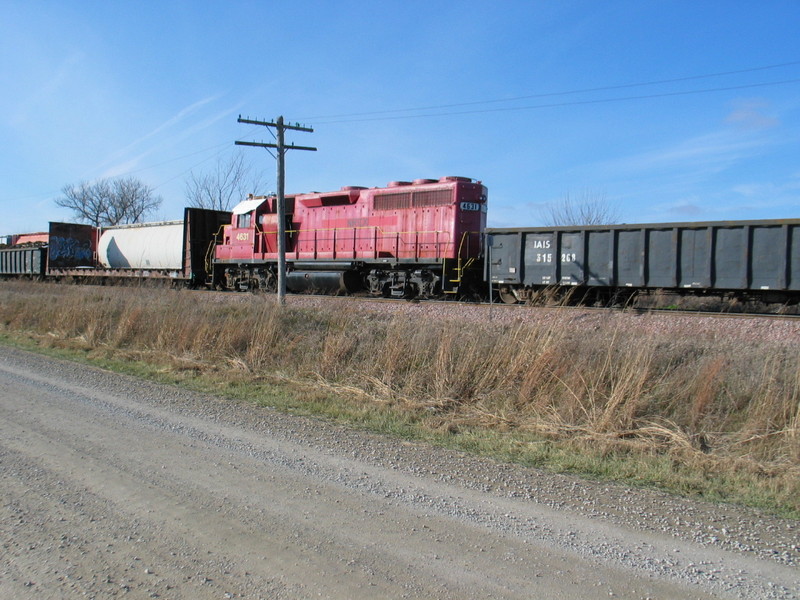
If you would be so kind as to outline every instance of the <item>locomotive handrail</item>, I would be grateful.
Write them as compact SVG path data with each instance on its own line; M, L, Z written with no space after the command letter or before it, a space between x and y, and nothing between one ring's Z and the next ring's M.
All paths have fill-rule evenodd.
M301 229L287 229L286 233L329 231L354 230L378 230L382 233L385 233L383 229L380 225L371 225L369 226L339 227L331 228L310 228L299 230ZM442 230L410 230L412 231L391 232L392 235L397 234L407 235L410 234L445 234L449 232ZM261 230L260 233L265 234L277 234L278 230Z
M439 236L450 232L442 230L419 230L392 232L388 232L379 225L369 225L365 226L292 229L286 230L286 234L298 234L297 243L310 240L302 240L301 235L312 236L316 246L318 232L330 232L332 236L331 241L335 249L338 233L346 231L353 232L353 252L356 252L355 244L358 238L356 231L373 231L372 241L377 254L377 240L394 238L395 251L399 253L401 246L413 245L414 249L414 258L419 259L420 236L429 235L435 236L435 240L427 243L435 248L436 254L444 252L454 244L450 240L441 241ZM278 235L278 230L259 230L257 225L254 233L262 235ZM404 236L414 236L414 240L406 240ZM300 252L296 248L294 252Z
M370 230L383 235L388 235L381 225L370 225L368 226L341 227L319 228L293 229L284 230L286 234L307 233L315 232L314 233L327 231L335 233L341 231L349 231ZM422 235L437 235L436 241L431 243L437 246L442 244L447 245L451 244L450 240L443 242L438 242L438 235L450 233L444 230L411 230L407 231L395 231L389 232L392 236L411 235L417 236ZM462 233L459 245L458 253L461 255L465 242L470 235L479 233L480 232L466 231ZM278 230L268 230L260 229L256 224L255 231L256 234L267 235L278 235Z
M227 225L223 224L219 226L217 232L213 236L209 243L204 260L204 265L207 273L211 273L213 269L214 250L217 244L218 237L222 235L226 226Z

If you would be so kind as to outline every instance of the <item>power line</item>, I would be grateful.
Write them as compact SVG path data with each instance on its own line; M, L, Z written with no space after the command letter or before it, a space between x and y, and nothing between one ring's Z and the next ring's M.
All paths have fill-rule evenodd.
M634 88L696 80L775 69L783 67L799 65L800 61L788 62L764 66L706 74L667 79L597 87L563 91L534 94L506 98L482 100L467 102L406 108L312 117L303 118L304 121L315 121L319 123L336 123L331 119L344 119L352 117L366 117L378 115L388 115L397 113L433 110L509 102L539 98L544 98L614 90Z
M153 189L157 189L189 173L197 167L221 155L229 148L229 144L226 142L220 150L212 155L205 158L179 173L155 185ZM169 163L173 161L165 161Z
M440 112L411 115L402 115L321 121L317 121L316 125L389 120L395 120L449 116L501 112L508 112L572 106L598 104L634 100L650 99L700 94L789 84L800 82L800 78L787 80L749 84L682 91L598 99L582 100L515 107L492 108L457 111Z

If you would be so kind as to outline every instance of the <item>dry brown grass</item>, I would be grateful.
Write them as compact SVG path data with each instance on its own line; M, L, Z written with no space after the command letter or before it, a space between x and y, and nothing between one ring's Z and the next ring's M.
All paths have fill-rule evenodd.
M350 308L319 309L279 308L269 298L244 295L220 296L179 291L76 287L6 282L0 288L0 329L27 332L51 344L68 343L110 354L127 352L167 363L169 369L276 376L327 388L357 403L390 407L430 430L452 432L483 430L528 434L605 454L669 457L678 468L691 468L702 473L751 473L786 498L800 498L800 354L795 347L694 338L669 332L647 335L615 325L587 330L565 327L556 320L544 325L461 322L357 312Z

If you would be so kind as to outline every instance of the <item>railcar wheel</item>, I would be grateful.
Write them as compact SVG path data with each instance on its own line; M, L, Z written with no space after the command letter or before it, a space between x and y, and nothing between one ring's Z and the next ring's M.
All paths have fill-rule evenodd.
M516 304L518 301L517 297L514 294L512 288L503 287L498 290L498 294L501 301L506 304Z

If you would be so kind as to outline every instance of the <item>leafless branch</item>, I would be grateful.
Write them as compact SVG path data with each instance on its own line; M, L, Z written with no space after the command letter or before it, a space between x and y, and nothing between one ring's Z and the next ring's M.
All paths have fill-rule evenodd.
M567 194L558 201L548 206L543 211L544 226L591 225L601 225L617 223L620 218L618 207L608 200L604 193L589 191L584 191L579 197L575 198Z
M66 185L62 190L62 196L55 199L56 205L72 210L78 220L96 226L115 225L140 222L145 216L155 211L161 204L162 200L160 196L155 196L151 188L135 178L114 179L102 179L93 183L83 182L77 185Z
M200 174L191 172L186 181L185 188L186 199L189 206L217 210L227 210L251 193L258 193L263 184L260 175L253 173L249 165L245 161L242 152L231 155L227 161L219 159L211 172Z

